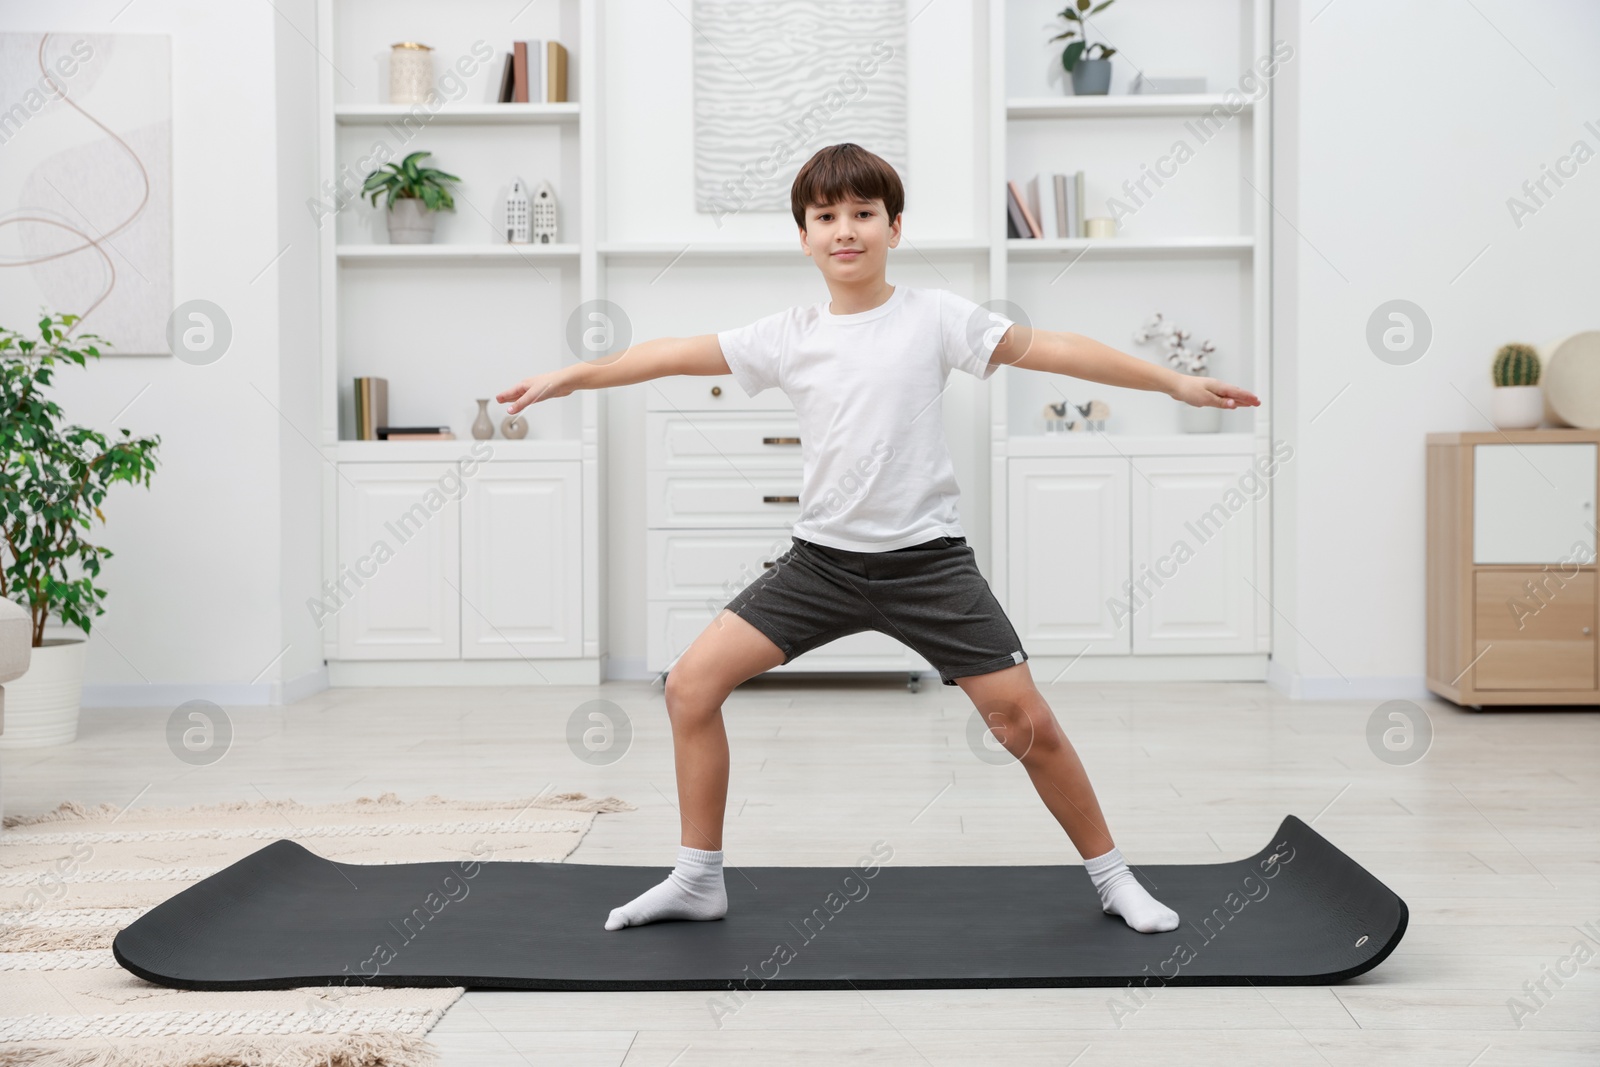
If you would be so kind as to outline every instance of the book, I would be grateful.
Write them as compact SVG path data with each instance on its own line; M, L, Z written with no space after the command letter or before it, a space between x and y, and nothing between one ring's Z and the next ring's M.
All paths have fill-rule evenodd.
M564 46L556 41L548 41L546 45L546 55L545 68L546 72L544 101L552 103L559 102L568 102L567 77L568 53Z
M452 440L456 437L449 426L393 427L384 425L377 428L377 440Z
M1035 238L1041 237L1041 232L1035 217L1030 211L1025 198L1015 182L1008 180L1007 184L1011 195L1022 216L1023 224L1018 227L1024 231L1024 236Z
M1086 235L1085 222L1085 178L1083 170L1079 170L1073 175L1074 189L1075 229L1071 236L1081 237Z
M1007 203L1008 237L1019 238L1030 236L1030 232L1021 210L1020 202L1016 194L1014 183L1008 182L1009 187L1006 199Z
M1072 215L1069 211L1068 202L1068 180L1066 175L1058 173L1052 176L1052 192L1055 204L1056 214L1057 236L1067 238L1077 236L1072 227Z
M518 41L513 44L513 93L512 102L519 103L528 103L528 51L526 42Z
M387 424L387 380L380 377L356 377L354 381L356 440L377 440L376 427Z
M525 100L531 103L544 103L544 42L540 39L533 39L525 42L527 54L527 80L525 88Z
M1050 191L1050 177L1045 174L1037 174L1027 182L1027 193L1029 207L1038 223L1043 237L1048 239L1060 236L1057 232L1054 198Z
M505 56L497 98L497 102L502 103L512 102L514 90L514 56L512 51L508 51Z

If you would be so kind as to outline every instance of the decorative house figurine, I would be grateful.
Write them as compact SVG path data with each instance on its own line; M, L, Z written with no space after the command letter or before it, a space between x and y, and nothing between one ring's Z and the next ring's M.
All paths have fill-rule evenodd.
M552 244L557 242L557 206L554 190L547 181L541 181L532 194L530 210L533 243L542 244Z
M1092 400L1086 405L1077 405L1069 400L1058 403L1046 403L1043 410L1046 433L1066 432L1104 432L1106 421L1110 413L1109 404L1100 400Z
M505 230L507 243L530 243L530 206L526 188L522 180L518 178L512 181L511 188L505 200Z

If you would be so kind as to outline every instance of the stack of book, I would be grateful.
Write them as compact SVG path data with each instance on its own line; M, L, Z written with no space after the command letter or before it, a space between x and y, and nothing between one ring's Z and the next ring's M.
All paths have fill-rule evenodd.
M387 398L387 380L380 377L355 377L354 384L356 434L358 440L452 440L456 437L448 426L397 427L388 425Z
M1084 172L1080 170L1071 174L1038 174L1027 182L1025 191L1020 189L1015 181L1008 181L1008 238L1072 238L1084 236Z
M506 54L498 97L500 103L555 103L568 101L567 72L567 50L557 41L530 40L514 42L512 50Z

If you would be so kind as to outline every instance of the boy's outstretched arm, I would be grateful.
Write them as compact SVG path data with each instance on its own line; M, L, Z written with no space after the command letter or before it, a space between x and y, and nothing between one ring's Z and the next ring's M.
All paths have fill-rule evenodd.
M509 405L506 413L514 414L539 401L567 396L578 389L598 389L631 384L669 375L711 375L732 373L724 357L716 333L680 338L659 338L635 344L621 352L574 364L527 378L497 394L495 400Z
M1085 336L1071 332L1039 330L1016 323L1009 327L990 357L991 364L1057 373L1109 385L1163 392L1195 407L1215 406L1225 408L1259 406L1259 399L1248 391L1213 378L1191 375L1126 354Z

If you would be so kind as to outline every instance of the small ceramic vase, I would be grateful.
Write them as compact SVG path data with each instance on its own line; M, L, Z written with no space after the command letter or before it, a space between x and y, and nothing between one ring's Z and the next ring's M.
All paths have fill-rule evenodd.
M471 427L471 432L474 439L484 440L492 438L494 434L494 427L487 411L489 399L477 399L478 413Z
M518 413L504 418L500 424L501 432L504 438L512 440L518 440L526 437L529 425L526 419Z

